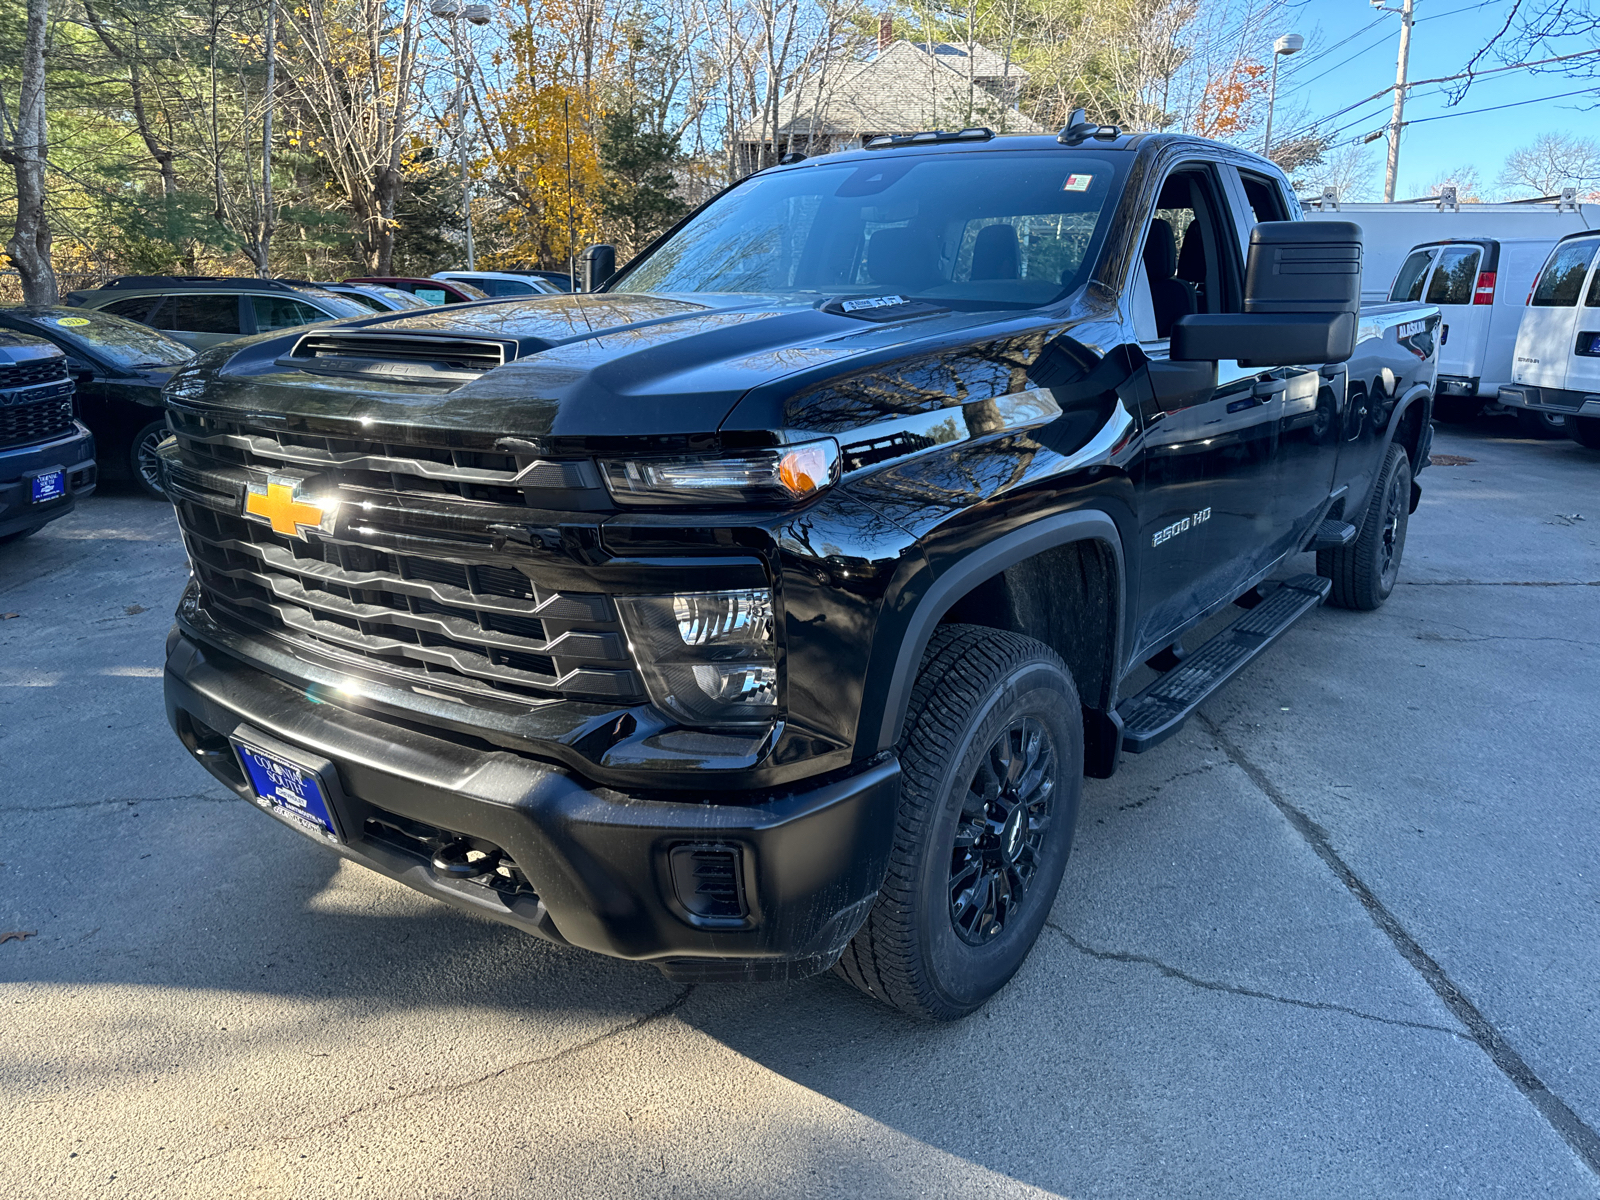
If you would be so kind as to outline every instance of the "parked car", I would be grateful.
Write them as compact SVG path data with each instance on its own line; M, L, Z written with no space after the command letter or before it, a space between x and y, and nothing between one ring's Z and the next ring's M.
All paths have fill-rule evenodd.
M380 284L351 284L339 282L319 282L315 286L362 303L376 312L406 311L411 309L429 307L429 302L410 292Z
M1397 274L1388 298L1397 302L1424 302L1440 306L1443 320L1439 353L1439 371L1434 411L1437 418L1453 421L1468 421L1489 406L1505 412L1498 403L1499 390L1512 380L1513 352L1529 291L1555 239L1551 237L1510 239L1478 238L1424 244L1413 248Z
M323 846L451 904L564 944L658 965L674 979L787 979L829 969L904 1012L946 1020L976 1009L1017 971L1049 915L1072 843L1081 782L1172 736L1201 703L1324 598L1349 609L1376 609L1395 586L1429 448L1439 311L1425 304L1359 305L1360 237L1354 225L1300 221L1287 178L1265 157L1188 135L1120 135L1079 116L1060 137L928 132L767 169L732 187L594 293L555 303L482 305L263 338L183 368L168 393L176 437L160 453L195 560L164 670L167 713L184 747L240 796ZM1186 654L1183 638L1225 611L1237 618ZM1316 574L1288 572L1300 552L1316 551ZM1123 686L1145 665L1160 673L1148 686Z
M161 391L174 369L191 358L194 352L187 346L147 326L97 310L56 306L46 308L0 308L0 330L30 334L55 344L67 357L67 366L76 384L76 413L94 435L100 466L127 473L147 494L163 498L155 450L168 433Z
M490 299L489 294L470 284L427 278L391 277L358 277L345 280L346 284L379 284L412 294L430 305L438 305L475 302Z
M97 289L69 292L66 299L70 305L109 313L158 329L196 350L235 338L329 320L372 315L368 306L311 285L298 285L276 280L214 277L123 276L109 281Z
M1515 410L1529 432L1537 436L1553 437L1568 433L1585 446L1600 449L1600 264L1600 233L1564 237L1550 252L1529 297L1517 337L1512 385L1501 389L1498 399Z
M77 502L93 493L96 486L95 442L91 431L74 417L73 384L65 353L46 339L0 327L0 544L18 541L73 510Z
M1391 203L1337 203L1331 196L1301 202L1305 218L1312 220L1352 221L1363 233L1363 301L1378 302L1389 294L1398 271L1413 247L1442 241L1542 239L1548 244L1568 234L1600 228L1600 204L1578 202L1574 193L1560 197L1501 203L1453 202L1445 195Z
M517 270L509 273L520 275L536 276L552 284L560 292L570 292L574 291L572 276L565 272L535 269L533 270Z
M478 288L493 298L504 298L543 294L555 294L569 289L562 289L540 276L529 273L516 272L466 271L447 271L434 274L433 279L459 284L467 284Z

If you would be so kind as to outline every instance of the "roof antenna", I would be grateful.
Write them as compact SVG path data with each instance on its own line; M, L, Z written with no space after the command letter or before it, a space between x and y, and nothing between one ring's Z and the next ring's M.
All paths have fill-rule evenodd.
M1113 125L1099 125L1088 121L1085 108L1072 109L1065 125L1058 135L1058 142L1064 145L1075 146L1090 138L1101 140L1113 140L1122 134L1120 127Z

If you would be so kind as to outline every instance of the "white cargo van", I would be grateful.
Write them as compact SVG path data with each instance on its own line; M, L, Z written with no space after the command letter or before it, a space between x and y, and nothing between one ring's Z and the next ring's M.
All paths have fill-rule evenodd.
M1516 409L1525 422L1544 421L1553 432L1570 429L1576 439L1591 448L1600 448L1600 265L1600 233L1566 236L1551 250L1533 288L1519 330L1513 362L1513 383L1499 392L1500 402Z
M1512 357L1529 290L1556 239L1552 237L1506 238L1474 237L1415 246L1399 268L1388 299L1438 304L1443 317L1434 413L1441 420L1468 420L1497 399L1500 388L1512 382Z
M1446 187L1441 196L1394 203L1339 203L1329 189L1321 199L1301 201L1305 218L1355 222L1363 231L1363 302L1382 301L1389 293L1397 272L1413 247L1445 241L1545 239L1549 244L1568 234L1600 229L1600 204L1577 203L1575 189L1566 189L1560 197L1508 203L1456 202L1454 188Z

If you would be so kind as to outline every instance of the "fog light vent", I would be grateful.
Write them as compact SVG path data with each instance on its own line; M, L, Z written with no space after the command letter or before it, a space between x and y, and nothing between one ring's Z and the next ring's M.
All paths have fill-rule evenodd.
M673 885L677 900L691 916L710 921L741 921L749 914L743 884L742 853L737 847L689 844L672 847L669 855Z

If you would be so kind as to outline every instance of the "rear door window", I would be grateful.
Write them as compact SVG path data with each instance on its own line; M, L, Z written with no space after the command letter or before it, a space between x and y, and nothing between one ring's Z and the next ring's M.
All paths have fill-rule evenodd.
M1425 295L1426 302L1443 305L1464 305L1471 304L1482 250L1476 247L1449 247L1441 252Z
M430 305L443 305L449 300L448 294L441 288L432 288L418 285L412 289L413 294Z
M143 322L147 319L157 298L149 295L115 301L98 310L112 315Z
M1406 259L1397 275L1389 297L1390 301L1415 302L1421 299L1427 274L1437 252L1431 249L1413 251Z
M1582 286L1600 239L1585 238L1560 244L1555 249L1536 282L1530 301L1531 305L1537 307L1572 307L1577 305Z
M1240 178L1254 223L1285 220L1289 219L1282 192L1274 183L1263 177L1240 171Z
M258 333L289 328L330 319L328 315L313 307L287 296L257 296L250 297Z
M182 294L169 299L175 300L175 314L171 319L171 324L162 327L187 332L237 335L243 332L240 325L239 294Z

